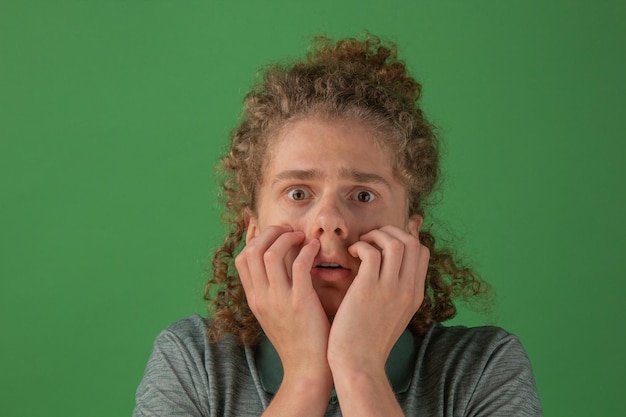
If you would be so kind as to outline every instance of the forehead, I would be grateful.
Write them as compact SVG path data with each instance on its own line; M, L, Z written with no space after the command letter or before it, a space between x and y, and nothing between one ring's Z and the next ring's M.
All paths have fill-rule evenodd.
M349 119L327 120L316 118L307 118L286 124L271 141L267 154L263 178L263 182L271 181L279 173L288 170L299 170L342 174L359 172L364 173L375 171L393 177L393 160L391 151L383 142L382 135L366 123Z

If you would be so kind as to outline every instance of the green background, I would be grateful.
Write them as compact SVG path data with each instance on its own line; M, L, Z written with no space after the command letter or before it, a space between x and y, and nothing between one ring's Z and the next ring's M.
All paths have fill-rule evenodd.
M372 32L399 43L401 54L424 87L424 107L445 138L443 194L433 218L451 232L463 254L498 291L496 312L488 318L463 312L455 322L475 324L491 320L520 336L533 364L546 416L620 416L625 364L623 255L625 248L624 154L626 9L623 1L307 1L0 1L0 414L4 416L130 416L136 390L157 331L190 313L205 311L202 296L207 258L222 236L213 167L238 117L241 101L259 66L284 57L301 55L313 35L324 33L334 37Z

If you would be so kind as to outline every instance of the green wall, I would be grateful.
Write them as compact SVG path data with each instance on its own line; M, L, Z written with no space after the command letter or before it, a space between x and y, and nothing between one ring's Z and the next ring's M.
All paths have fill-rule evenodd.
M425 84L424 105L445 139L445 179L440 208L431 214L456 237L461 251L498 291L498 304L490 320L520 335L533 363L546 416L619 416L625 366L623 253L625 248L624 156L626 7L622 1L309 1L0 1L0 332L0 414L4 416L130 416L137 386L157 332L180 317L205 310L201 299L207 256L221 238L212 168L238 118L241 100L259 65L302 52L312 34L357 35L367 30L397 42L414 73ZM455 322L480 324L482 317L464 312Z

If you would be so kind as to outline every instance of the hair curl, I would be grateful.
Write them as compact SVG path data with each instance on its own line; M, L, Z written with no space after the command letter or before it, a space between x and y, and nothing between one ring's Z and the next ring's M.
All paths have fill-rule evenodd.
M238 335L240 343L254 345L262 329L248 306L245 294L233 264L234 257L242 245L246 228L244 216L246 208L254 211L262 176L267 160L267 149L272 137L287 124L305 117L332 119L353 119L367 123L382 134L382 145L395 154L394 174L407 186L409 216L416 214L424 216L424 205L436 185L439 175L438 139L419 106L422 86L408 74L405 63L397 58L396 45L383 43L377 37L369 36L362 40L349 38L335 42L325 37L317 37L305 60L289 64L276 64L265 69L262 80L245 97L241 123L233 132L229 151L221 160L222 189L225 206L224 221L228 229L223 245L215 251L212 262L213 275L207 283L204 297L209 303L209 313L213 318L208 337L215 342L228 333ZM423 334L433 322L442 322L456 315L454 298L468 299L488 290L488 286L471 269L459 264L450 250L436 247L432 231L421 231L420 240L430 251L425 297L409 326L414 333Z

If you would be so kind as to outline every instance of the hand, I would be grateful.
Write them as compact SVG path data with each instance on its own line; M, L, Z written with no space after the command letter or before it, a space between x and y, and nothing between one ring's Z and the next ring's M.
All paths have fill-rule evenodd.
M283 384L287 380L318 379L330 387L332 379L327 361L327 351L329 330L330 326L319 299L312 285L310 273L314 260L320 248L320 243L315 239L306 244L298 251L305 238L304 232L297 232L286 226L271 226L262 231L258 236L252 238L236 258L235 263L251 310L280 356L284 371ZM288 261L297 253L293 262Z
M355 372L380 375L384 378L384 366L393 346L423 301L426 274L428 266L429 249L420 244L418 237L394 226L386 226L371 231L361 236L359 241L348 248L350 254L361 259L359 270L340 306L333 322L329 338L328 358L335 377L338 372Z

